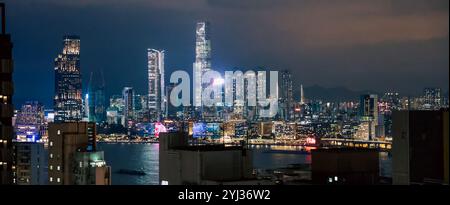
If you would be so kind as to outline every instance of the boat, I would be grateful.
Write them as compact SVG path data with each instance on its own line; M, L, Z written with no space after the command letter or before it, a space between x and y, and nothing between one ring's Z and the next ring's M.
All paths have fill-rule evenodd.
M139 170L125 169L120 169L117 173L121 174L134 175L140 175L138 176L146 175L146 173L142 170L144 169Z

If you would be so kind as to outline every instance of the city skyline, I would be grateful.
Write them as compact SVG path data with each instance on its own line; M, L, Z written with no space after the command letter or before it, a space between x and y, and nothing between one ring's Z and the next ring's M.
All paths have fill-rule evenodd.
M448 20L447 2L439 0L381 0L376 3L365 0L320 1L270 0L186 0L187 6L180 6L181 0L168 0L162 3L143 0L132 0L127 4L114 0L103 6L99 0L69 1L42 0L38 3L22 0L31 4L16 3L24 11L35 5L37 12L51 8L61 18L51 19L53 28L64 30L52 59L51 67L36 74L34 69L40 66L36 59L46 62L46 52L38 52L40 43L56 40L52 35L61 33L50 28L43 37L33 30L32 41L25 49L22 44L28 42L27 34L7 31L7 25L21 24L7 19L10 10L0 1L1 32L0 44L0 185L449 185L449 115L448 76L448 54L447 45L428 45L429 41L448 41L448 26L439 24ZM130 29L143 27L136 18L143 7L162 15L146 22L152 25L150 36L138 36L150 30ZM229 191L239 198L258 199L253 186L249 190ZM191 11L182 19L165 15L175 11ZM182 51L185 44L193 48L179 56L172 51ZM187 187L184 192L179 192L178 199L184 199L189 195ZM104 26L110 23L117 27L112 34ZM111 11L114 21L102 15L105 10ZM216 194L203 192L207 203ZM82 12L94 8L96 13L72 13L71 9ZM27 28L33 28L36 22L27 22ZM87 25L96 25L88 31L82 29ZM44 14L38 24L49 20ZM17 10L13 8L11 17L15 19ZM133 14L114 12L132 10ZM240 33L236 28L242 29L251 33ZM185 58L190 57L190 63L184 65ZM45 79L47 73L52 75L52 79ZM182 41L192 36L190 43ZM20 71L25 64L27 73ZM46 92L54 94L47 99ZM34 54L23 59L30 51ZM270 195L271 187L264 190Z
M195 23L200 20L209 20L212 24L211 29L213 69L222 70L233 68L252 69L261 66L276 70L290 70L294 77L294 94L298 95L301 83L305 88L316 85L327 87L345 87L351 90L372 90L381 93L392 89L405 95L422 93L423 87L440 87L444 94L448 93L448 24L448 10L443 9L449 1L414 1L390 3L386 1L379 3L363 1L358 3L347 1L340 4L332 3L334 12L351 11L346 20L355 19L359 14L352 8L359 6L365 11L370 6L373 11L372 15L361 15L369 22L379 22L379 27L369 29L399 28L380 36L387 39L374 39L373 35L365 36L363 31L357 29L354 42L348 39L343 31L346 25L342 28L329 27L330 34L319 35L323 41L313 41L306 35L299 35L293 39L288 32L280 32L280 28L276 27L272 30L263 32L260 28L268 28L260 21L255 20L256 16L264 17L265 7L270 6L269 0L260 7L248 8L252 1L243 2L244 8L237 9L238 2L207 1L209 6L197 5L201 8L180 8L174 2L155 6L152 2L134 1L130 3L129 7L142 6L146 9L159 11L154 14L145 14L142 9L136 9L134 14L125 14L115 23L108 20L108 16L116 16L121 12L113 6L98 7L95 1L85 1L83 5L73 1L59 2L44 0L36 4L25 1L17 2L8 2L10 10L8 14L10 21L6 28L13 34L15 66L14 79L17 83L14 99L16 105L35 98L47 105L51 105L52 87L52 59L58 52L61 35L76 34L81 36L81 63L83 84L87 83L89 73L104 69L105 73L107 97L120 92L122 87L129 86L135 88L137 93L145 94L147 89L145 76L147 69L145 52L147 48L157 48L166 50L165 63L166 74L178 69L182 69L191 73L192 63L195 59ZM292 18L302 20L299 24L291 24L293 32L303 28L309 32L319 31L317 27L313 27L313 22L318 21L330 26L330 22L318 19L310 11L303 15L311 15L311 23L305 22L295 14ZM417 33L411 37L400 38L406 33L397 30L407 29L397 24L416 18L423 19L410 24L411 32ZM287 2L295 9L302 5L311 10L319 6L330 9L323 3ZM31 22L29 27L23 28L24 21L31 17L40 15L48 9L52 9L51 15L42 17L39 22ZM279 18L293 14L285 5L274 9L274 17ZM185 18L167 16L172 10L185 11L190 9L197 11L195 15L183 14ZM330 38L343 45L310 45L306 42L330 42ZM36 30L38 24L45 24L52 31L44 35ZM237 15L229 20L220 19L213 11L220 11L227 16ZM147 19L162 12L168 12L156 21ZM130 70L125 79L117 73ZM97 32L104 32L101 38L93 36ZM86 19L101 16L99 20L87 21ZM71 18L73 12L81 14L75 18ZM68 14L62 15L58 9L62 9ZM429 36L420 31L428 29ZM122 5L119 1L110 5ZM345 22L343 17L335 20ZM60 19L51 17L60 14ZM29 83L41 86L26 86ZM244 21L235 23L240 17ZM30 32L20 32L24 28ZM251 20L256 25L249 25ZM279 21L281 27L284 21ZM100 25L97 29L94 24Z

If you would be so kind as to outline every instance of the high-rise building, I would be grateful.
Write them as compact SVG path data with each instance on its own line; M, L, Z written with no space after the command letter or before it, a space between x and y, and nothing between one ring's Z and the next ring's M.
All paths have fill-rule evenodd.
M29 101L22 105L22 106L16 117L15 127L16 133L16 140L20 142L30 141L33 142L40 141L43 136L45 136L45 125L44 106L40 103L36 101Z
M280 99L280 103L282 106L283 115L282 118L287 121L289 121L293 119L294 113L294 106L293 89L293 85L292 76L290 72L286 70L281 72L281 81L280 88L281 92Z
M201 113L200 116L210 118L208 117L213 117L215 113L212 113L212 109L209 107L202 107L202 90L213 82L205 83L202 82L202 75L207 72L211 70L211 44L210 37L209 22L198 22L196 28L196 47L195 51L196 55L195 61L193 65L194 85L194 106L196 106L196 110Z
M48 168L49 176L48 180L50 185L63 185L86 184L110 184L110 169L106 167L103 157L96 158L95 156L103 156L103 153L99 153L96 149L96 127L95 123L89 122L67 122L65 123L51 123L49 126L49 159ZM96 167L105 167L100 169Z
M429 109L433 110L440 109L442 104L442 98L441 89L439 88L426 88L424 89L423 104L424 102L423 107L425 109Z
M87 90L87 94L85 96L85 114L88 119L88 121L93 122L104 122L106 117L106 108L105 101L106 103L105 94L105 85L103 77L103 73L101 71L101 82L99 82L94 78L94 74L95 73L91 72Z
M69 122L80 121L82 118L82 85L80 63L80 38L77 36L64 36L63 41L63 49L62 51L55 60L55 94L54 98L55 122Z
M302 105L306 103L305 100L304 92L303 85L300 85L300 104Z
M165 96L164 73L164 51L160 51L155 49L147 49L148 57L148 97L149 119L153 122L160 121L165 114L166 104L167 100Z
M392 153L392 177L394 185L423 184L449 184L449 111L447 109L436 111L394 111L393 116L393 141L391 153Z
M48 155L47 151L44 147L44 143L38 142L14 142L13 146L14 146L15 157L14 164L15 168L14 172L15 184L20 185L44 185L48 184Z
M111 185L111 167L106 165L104 157L104 151L81 151L74 154L74 161L76 166L74 166L74 179L73 183L76 185Z
M127 122L133 118L134 114L134 92L132 87L125 87L122 92L122 94L124 105L123 113L125 120L125 124L124 126L128 124Z
M360 104L359 111L360 121L363 123L368 123L368 139L371 140L375 137L375 131L378 125L378 96L374 94L366 94L360 96Z
M12 142L14 130L12 124L12 118L14 113L12 104L13 88L13 77L12 79L13 70L12 49L13 45L11 41L11 35L6 34L5 3L0 3L2 25L1 29L0 38L0 104L0 184L13 184L12 165L13 160L12 147Z

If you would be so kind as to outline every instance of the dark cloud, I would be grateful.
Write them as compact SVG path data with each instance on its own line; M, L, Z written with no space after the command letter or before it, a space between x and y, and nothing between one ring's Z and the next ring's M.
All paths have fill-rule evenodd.
M169 73L177 68L191 71L194 58L194 29L196 21L206 19L211 21L212 29L213 65L217 68L253 68L260 66L290 70L295 74L296 86L302 83L306 86L317 84L330 87L345 86L354 90L368 89L382 91L392 88L404 93L416 93L426 86L438 86L448 90L449 21L448 0L305 0L127 0L6 0L8 20L7 30L11 33L14 44L16 99L36 98L47 103L51 102L53 91L53 60L61 48L61 36L67 33L80 34L82 43L82 67L85 84L91 71L104 70L108 94L119 93L123 86L135 86L140 93L146 92L146 48L152 47L166 50L166 66Z

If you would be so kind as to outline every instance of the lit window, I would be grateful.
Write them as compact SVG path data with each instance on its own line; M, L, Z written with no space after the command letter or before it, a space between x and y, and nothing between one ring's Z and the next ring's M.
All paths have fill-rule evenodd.
M50 177L49 180L51 182L53 182L53 177Z
M57 134L60 135L61 133L61 131L59 130L57 130Z
M57 166L57 170L59 171L60 170L60 166Z
M161 185L168 185L168 181L164 180L162 180L161 183Z
M82 168L82 162L79 162L79 167Z
M59 183L60 182L60 178L57 178L57 182Z
M50 158L52 159L53 158L53 154L50 154Z
M53 146L53 142L51 140L50 142L50 146Z
M49 167L50 170L53 170L53 166L51 164Z

